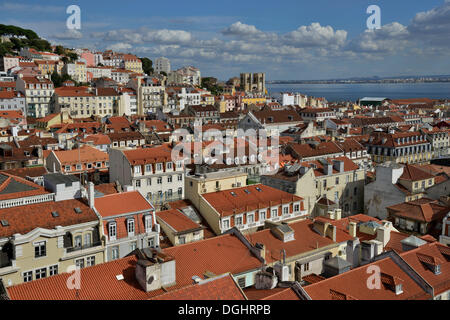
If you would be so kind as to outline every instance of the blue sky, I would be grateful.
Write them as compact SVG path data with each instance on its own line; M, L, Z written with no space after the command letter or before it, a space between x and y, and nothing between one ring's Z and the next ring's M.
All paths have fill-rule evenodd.
M217 1L192 0L152 1L61 1L6 1L0 1L0 23L17 25L35 30L38 34L56 44L61 44L71 47L86 47L94 49L113 49L155 59L158 55L170 58L174 69L186 65L193 65L200 68L203 76L214 76L224 80L243 72L266 72L267 79L315 79L342 78L356 76L382 76L424 74L450 74L450 0L444 0L338 0L317 0L311 1L291 0L269 1L265 0ZM66 7L76 3L81 9L81 30L69 31L66 27ZM369 32L366 27L367 7L374 4L381 8L381 29Z

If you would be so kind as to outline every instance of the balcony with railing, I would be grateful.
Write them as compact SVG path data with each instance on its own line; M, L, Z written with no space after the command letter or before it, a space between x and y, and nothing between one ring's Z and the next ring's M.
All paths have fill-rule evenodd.
M88 244L76 246L66 248L66 253L70 253L80 251L85 251L92 248L97 247L102 245L102 243L101 241L97 241Z

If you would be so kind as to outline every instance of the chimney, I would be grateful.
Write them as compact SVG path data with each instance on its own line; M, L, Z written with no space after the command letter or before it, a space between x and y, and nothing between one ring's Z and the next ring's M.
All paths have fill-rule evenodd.
M329 224L325 234L327 237L334 241L336 241L336 226Z
M342 210L340 209L335 209L334 212L335 210L334 214L335 220L341 220L342 216Z
M268 290L273 289L277 286L278 282L278 279L273 268L269 266L266 270L262 270L255 274L255 289L260 290Z
M261 243L257 243L256 242L255 247L258 251L261 257L265 260L265 245Z
M357 223L355 222L350 222L349 225L349 235L354 238L356 237L357 229Z
M384 227L380 227L376 229L377 234L376 239L377 240L383 243L383 249L389 241L390 239L390 231L388 228Z
M149 292L160 289L166 286L173 286L176 282L176 276L175 271L176 269L175 260L171 257L155 250L155 249L146 248L139 251L138 255L139 259L136 264L135 275L137 281L145 292Z
M88 182L88 197L89 207L92 209L94 206L95 198L94 193L94 183L92 182Z

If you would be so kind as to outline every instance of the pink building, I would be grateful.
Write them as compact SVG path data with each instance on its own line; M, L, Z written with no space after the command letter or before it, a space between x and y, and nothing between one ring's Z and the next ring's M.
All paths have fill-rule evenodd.
M96 65L95 62L95 55L92 53L88 51L83 51L80 56L81 58L86 60L86 66L88 67L92 67Z

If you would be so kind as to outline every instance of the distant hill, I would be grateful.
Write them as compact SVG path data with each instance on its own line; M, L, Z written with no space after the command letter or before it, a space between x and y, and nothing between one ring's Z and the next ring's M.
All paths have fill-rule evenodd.
M10 25L6 25L0 24L0 35L11 37L25 37L29 40L38 39L40 39L38 35L32 30L28 29L24 29L16 26Z
M33 30L25 29L16 26L10 25L6 25L0 24L0 36L4 36L9 38L9 41L5 41L0 44L0 56L3 56L7 54L17 54L22 47L27 47L33 48L39 51L43 51L52 52L51 44L46 40L40 38Z

